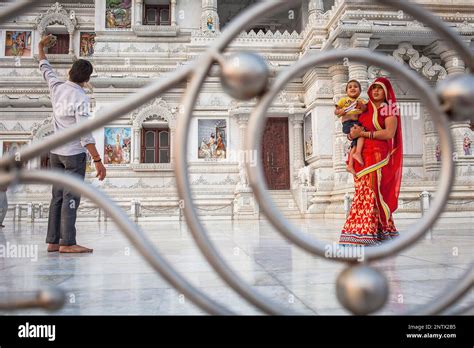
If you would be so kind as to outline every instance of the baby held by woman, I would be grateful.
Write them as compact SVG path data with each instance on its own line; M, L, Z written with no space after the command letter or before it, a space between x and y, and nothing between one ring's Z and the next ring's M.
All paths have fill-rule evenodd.
M361 126L360 122L358 121L359 115L367 109L367 100L360 98L361 90L361 84L356 80L350 80L346 85L346 96L341 98L336 104L335 115L339 117L342 123L342 127L343 133L347 135L350 133L350 129L355 125ZM354 159L362 165L364 164L361 152L362 152L364 141L364 137L360 137L352 140L351 149L347 166L347 170L353 174L356 174L353 165Z

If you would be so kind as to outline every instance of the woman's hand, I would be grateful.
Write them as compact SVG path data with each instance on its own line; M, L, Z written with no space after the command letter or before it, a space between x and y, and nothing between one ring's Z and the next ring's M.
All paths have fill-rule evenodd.
M393 139L396 133L398 120L395 116L390 116L385 119L385 129L377 130L374 134L374 139L381 140L388 140ZM366 130L363 126L355 125L350 129L350 136L354 139L362 136L362 132Z
M350 133L350 137L353 139L360 137L363 130L364 130L363 127L362 127L358 125L355 125L351 128Z

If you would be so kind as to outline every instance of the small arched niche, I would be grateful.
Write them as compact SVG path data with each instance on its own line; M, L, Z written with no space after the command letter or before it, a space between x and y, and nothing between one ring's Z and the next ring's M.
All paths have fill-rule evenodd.
M47 54L60 55L68 54L72 55L74 54L73 45L73 38L77 25L77 21L74 10L67 12L62 5L57 2L48 9L46 13L43 13L38 16L35 21L35 27L38 31L41 37L50 34L57 36L57 44L47 49Z

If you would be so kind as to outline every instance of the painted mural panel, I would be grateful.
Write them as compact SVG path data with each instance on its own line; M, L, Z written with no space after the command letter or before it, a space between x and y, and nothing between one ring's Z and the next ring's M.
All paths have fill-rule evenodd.
M131 153L131 127L104 127L104 163L110 165L126 165L130 163Z
M95 38L96 34L93 32L81 32L80 37L80 55L84 57L89 57L93 55L94 53Z
M7 31L5 38L5 56L9 56L22 57L22 56L27 57L31 56L31 52L32 38L31 31Z
M131 19L132 15L131 8L131 4L132 0L106 0L106 29L126 29L131 28Z
M227 119L198 119L198 158L208 160L219 160L226 159L227 153L227 143L228 139L227 128Z

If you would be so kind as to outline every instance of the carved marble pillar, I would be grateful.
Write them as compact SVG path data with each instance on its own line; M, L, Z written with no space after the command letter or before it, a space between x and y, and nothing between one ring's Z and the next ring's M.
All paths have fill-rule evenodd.
M73 37L74 32L73 34L73 32L69 32L69 47L68 51L69 55L73 55L74 54Z
M245 139L247 130L249 115L247 114L237 114L235 115L239 128L239 133L238 154L237 158L239 167L239 173L240 179L237 185L237 191L243 189L245 190L250 188L248 184L248 177L245 166L247 161L251 160L251 157L246 155L245 146Z
M464 137L467 136L473 141L469 121L465 121L463 122L451 122L450 126L453 137L454 143L454 152L458 154L458 156L464 156L464 152L463 143ZM465 65L456 51L451 50L447 50L440 54L441 59L445 62L445 67L448 73L448 76L454 75L465 74Z
M176 131L177 115L177 109L172 109L171 112L171 116L169 120L168 119L168 124L170 132L170 139L169 137L170 145L170 164L174 166L175 160L175 150L173 145L174 143Z
M217 10L217 0L202 0L201 24L201 30L206 31L219 31L220 29L219 18Z
M324 9L323 2L322 0L310 0L308 4L308 21L311 25L315 23L316 23L318 17L324 13Z
M474 136L471 130L469 121L463 121L459 122L451 122L450 127L454 143L454 151L453 158L455 162L457 179L463 176L469 176L470 167L474 167L474 156L465 153L464 144L464 139L468 138L472 141L474 140ZM441 41L438 41L431 46L432 51L440 56L449 76L455 75L464 74L466 70L465 64L456 51L453 50L448 47ZM470 38L466 43L470 44Z
M176 0L171 0L170 3L170 10L171 24L172 26L176 26L177 25L176 14Z
M298 177L299 170L304 166L303 150L304 152L303 141L303 122L304 116L300 114L296 114L294 115L290 115L289 120L292 126L294 146L293 147L293 161L294 161L292 166L293 172L291 184L292 189L297 187L299 182Z
M367 99L368 75L368 68L367 64L351 61L349 61L348 72L349 70L349 80L354 79L358 80L361 84L362 88L362 92L361 96ZM350 43L352 48L366 50L369 48L370 43L371 33L356 33L351 36Z
M239 127L239 149L240 153L244 153L245 149L245 138L247 130L249 116L247 115L240 115L237 120ZM243 159L239 157L239 161L240 163Z
M347 156L345 154L344 148L349 142L346 136L342 131L342 126L340 120L335 118L335 129L333 147L333 167L335 175L335 185L342 181L347 182L347 175L345 161ZM329 68L329 72L332 78L332 85L334 98L334 102L336 102L345 95L345 86L348 80L347 67L343 65L334 65Z
M133 144L134 149L133 154L133 164L139 164L140 162L140 142L141 144L140 137L140 133L141 129L138 127L133 127Z
M234 218L239 219L258 219L259 215L259 208L252 191L249 185L247 172L246 171L246 162L254 160L251 154L247 154L245 150L246 146L245 142L245 138L247 130L249 115L248 113L243 113L239 114L234 114L235 117L239 126L238 162L239 174L239 181L234 192L235 197L234 200Z
M174 146L170 146L170 164L173 165L174 165L175 161L175 151ZM176 130L175 128L170 128L170 144L172 145L174 141Z
M438 177L440 168L439 155L440 155L438 145L439 147L439 142L437 132L434 127L434 123L432 121L430 116L426 110L423 111L424 132L423 155L423 163L425 174L426 179L432 181L436 181Z
M135 0L135 25L142 25L143 11L143 0Z

